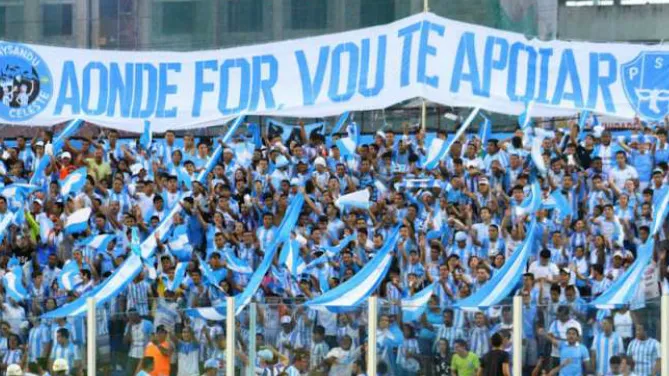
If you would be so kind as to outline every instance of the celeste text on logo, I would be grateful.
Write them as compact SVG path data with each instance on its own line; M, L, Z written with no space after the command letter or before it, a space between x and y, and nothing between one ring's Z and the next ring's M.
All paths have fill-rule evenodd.
M46 64L38 54L30 48L19 44L0 43L0 118L12 122L22 122L30 119L44 110L52 97L53 87L51 74Z

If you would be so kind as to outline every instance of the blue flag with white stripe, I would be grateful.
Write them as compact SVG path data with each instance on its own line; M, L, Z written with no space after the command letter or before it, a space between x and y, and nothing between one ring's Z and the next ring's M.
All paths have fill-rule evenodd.
M632 302L638 288L645 288L642 282L644 273L651 260L654 249L654 239L651 235L646 242L637 248L637 257L633 264L620 276L611 285L606 291L594 299L590 304L600 309L612 309L619 308Z
M352 234L341 240L340 241L338 245L334 246L324 246L320 247L325 253L330 258L334 257L340 253L345 247L353 241L355 240L356 236L355 234Z
M497 305L500 301L504 299L514 290L521 279L534 244L536 222L533 218L526 232L526 237L523 242L514 250L511 256L504 264L483 286L470 296L456 302L455 306L464 309L485 309Z
M60 288L69 291L73 291L82 281L80 274L80 270L77 264L74 260L70 260L66 262L61 271L57 277L57 282Z
M387 273L393 259L393 254L390 252L394 249L399 237L399 227L396 227L385 244L374 257L371 261L370 261L350 279L323 294L304 303L307 306L318 309L325 309L337 313L346 312L354 309L367 299L377 288Z
M554 190L550 195L555 204L555 209L559 210L559 218L563 219L568 216L572 216L573 212L572 207L567 199L563 193L559 190Z
M540 208L543 201L542 198L542 193L540 185L538 179L534 178L531 186L531 192L529 196L525 198L521 204L516 206L514 211L516 216L529 215L535 212Z
M402 314L402 321L406 323L418 321L427 307L429 299L433 294L437 282L435 282L410 297L401 300Z
M333 135L334 135L340 131L344 125L350 114L348 110L340 115L337 122L330 133L330 137L329 138L331 139Z
M167 284L166 286L167 290L171 291L175 291L182 283L184 279L188 266L188 262L178 262L175 268L174 274L174 278L172 281L166 280Z
M27 197L33 192L39 188L38 186L30 184L19 183L15 183L10 185L3 188L0 195L4 196L6 198L11 198L23 200Z
M653 220L650 233L650 236L653 236L659 232L663 225L669 211L669 187L665 186L662 189L654 194L653 203Z
M0 221L0 241L1 243L4 239L5 235L9 233L8 229L14 220L15 214L10 211L7 211Z
M116 238L116 236L111 234L102 234L100 235L96 235L90 236L81 240L77 241L77 245L90 248L99 251L106 251L108 244Z
M238 258L234 255L232 251L226 251L223 256L226 263L226 267L232 271L237 273L244 274L253 274L253 268L244 260Z
M74 134L83 124L83 120L75 119L70 122L53 140L52 145L53 154L57 155L64 145L65 139ZM44 172L50 163L50 156L45 154L40 158L31 178L30 184L35 185L43 178Z
M585 110L587 111L581 111L579 118L579 124L578 122L579 128L579 132L583 132L585 131L585 127L590 116L590 111Z
M3 277L3 285L5 289L7 296L11 298L17 302L20 302L27 298L27 292L22 282L23 278L23 273L22 269L20 265L16 265L11 267L9 271Z
M369 209L371 204L370 199L370 193L368 189L364 187L364 189L351 193L340 196L335 202L335 206L342 209L347 208L356 208L365 210Z
M491 138L492 132L492 124L490 120L487 116L483 115L480 116L482 116L484 120L480 123L479 128L479 138L481 141L481 145L486 145L487 141Z
M192 258L192 246L190 243L187 231L187 227L184 225L179 225L174 228L172 237L170 239L167 244L171 254L178 260L182 262L189 262Z
M81 168L72 172L60 183L60 187L61 195L65 197L71 194L75 195L79 193L84 187L86 182L87 174L87 168Z
M88 227L89 223L88 222L92 213L91 208L86 207L78 210L74 212L67 217L66 222L64 228L64 232L68 234L75 234L84 232Z
M152 142L152 138L151 123L148 119L144 121L144 126L142 135L140 136L139 143L140 147L145 150L149 150L151 146Z
M533 124L531 117L531 110L533 106L533 103L534 102L530 101L526 103L525 109L518 118L518 122L521 129L525 129L532 126Z

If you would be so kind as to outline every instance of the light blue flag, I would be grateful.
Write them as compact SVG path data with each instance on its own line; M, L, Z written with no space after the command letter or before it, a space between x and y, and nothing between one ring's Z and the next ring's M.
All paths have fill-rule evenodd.
M39 188L38 186L30 184L19 183L15 183L10 185L3 188L0 194L6 198L10 198L14 199L23 200L27 197L33 192Z
M58 154L64 145L65 139L74 134L83 124L83 120L75 119L70 122L63 130L60 134L53 139L52 146L54 155ZM43 155L40 159L30 180L30 184L35 185L43 178L44 172L50 162L50 157L47 155Z
M525 198L521 204L516 206L514 211L516 216L529 215L533 214L540 208L543 201L542 198L542 193L540 185L538 179L536 178L532 179L531 188L531 192L529 196Z
M592 125L593 129L594 127L600 125L600 122L598 116L595 114L592 115L593 119Z
M339 150L342 157L353 156L357 155L357 143L352 138L348 137L339 138L335 143Z
M393 256L391 252L394 248L399 238L399 227L396 227L392 232L388 240L373 258L360 270L353 277L327 292L304 303L307 306L317 309L326 309L331 312L340 313L349 311L354 309L365 301L377 288L385 276L392 262Z
M14 214L14 223L18 226L24 225L26 221L25 218L25 211L24 206L22 203L19 208Z
M306 265L305 270L310 270L316 268L318 265L328 263L329 259L327 255L323 254L317 258L312 260Z
M482 116L484 120L480 123L479 128L479 138L481 141L481 145L486 145L487 141L491 138L492 132L492 124L489 118L484 115L480 115Z
M278 234L288 234L277 237L267 248L266 252L262 261L250 278L248 283L242 293L235 296L235 311L238 316L249 303L262 283L265 276L270 269L279 245L283 241L288 239L290 232L295 226L304 202L304 198L300 193L291 201L282 221L279 227ZM213 321L222 321L226 319L226 303L214 307L198 308L185 310L187 315Z
M72 260L68 260L65 264L57 277L57 282L60 288L69 291L73 291L82 281L80 274L80 270L76 262Z
M662 227L669 211L669 188L665 186L663 188L654 194L653 203L653 220L650 233L650 237L656 235Z
M573 216L573 210L567 199L561 191L556 189L550 195L553 200L555 204L555 209L559 210L559 218L563 219L569 216Z
M196 180L204 184L208 175L213 169L218 162L223 152L223 147L219 144L214 151L207 161L203 170L198 173ZM239 115L233 122L230 127L221 139L222 144L228 143L245 118L245 115Z
M244 260L237 258L234 254L232 250L224 252L223 256L226 263L226 267L230 270L237 273L244 274L253 274L253 268Z
M86 207L78 210L74 212L67 217L64 229L65 234L76 234L84 232L89 226L89 220L92 212L90 208Z
M139 140L139 144L141 148L148 151L150 149L152 142L152 138L151 123L148 119L144 121L144 126L142 135L141 135Z
M3 276L3 285L7 294L7 297L11 298L17 302L23 301L27 296L27 292L22 282L23 278L23 272L21 266L17 265L11 267L9 272Z
M448 147L448 142L435 136L432 140L428 149L425 159L422 164L426 170L432 170L438 166L439 162L443 159L443 155L445 154Z
M236 143L231 146L234 154L235 162L245 168L248 168L252 163L253 156L255 148L254 144L246 142Z
M590 116L590 111L585 110L580 113L579 120L579 124L578 122L580 132L584 132L586 124Z
M370 208L371 204L370 199L370 194L369 189L365 188L355 192L340 196L335 202L335 206L342 209L351 208L355 208L362 209L366 210Z
M185 225L179 225L174 228L172 236L167 244L170 250L170 253L181 262L189 262L192 258L192 252L193 250L188 237L187 228Z
M8 229L11 224L13 223L15 216L14 212L8 211L7 211L0 221L0 241L1 243L4 239L5 235L9 233Z
M192 182L193 180L184 167L181 167L177 168L177 178L179 186L185 186L187 191L188 190L192 190Z
M425 310L427 308L428 302L434 291L437 282L435 282L410 297L401 300L402 314L402 321L406 323L418 321Z
M188 265L188 262L179 262L175 268L174 275L174 279L171 281L167 281L166 289L170 291L175 291L182 283L186 273Z
M341 240L338 245L334 246L322 246L321 248L330 259L336 256L349 244L356 239L356 234L352 234Z
M60 183L60 187L61 195L65 197L71 194L75 195L79 193L84 188L87 178L87 170L85 167L76 170L71 173Z
M330 138L331 140L332 136L339 132L344 125L348 118L350 114L347 110L346 112L342 113L339 118L337 122L330 133Z
M531 117L531 110L533 106L533 102L529 100L526 104L524 112L518 117L518 121L520 128L524 130L529 127L533 126L533 123Z
M90 236L81 240L77 241L77 245L90 248L99 251L106 251L108 244L116 238L116 236L111 234L102 234L100 235L96 235Z
M322 293L324 293L330 290L329 282L327 276L324 274L326 273L320 273L318 274L319 280L319 286Z
M198 255L197 254L198 261L199 259L200 269L202 273L202 274L209 283L217 287L220 281L219 274L214 273L214 272L206 262Z
M536 222L533 218L526 233L526 237L523 242L514 251L511 256L497 272L493 274L492 278L489 280L474 293L468 297L456 302L455 306L464 309L485 309L497 305L500 301L504 299L514 290L521 279L534 243Z
M638 248L637 253L637 257L633 264L620 276L614 282L606 291L594 299L590 304L600 309L612 309L619 308L632 302L638 288L644 288L642 281L645 270L652 258L654 247L654 239L651 235L647 241Z

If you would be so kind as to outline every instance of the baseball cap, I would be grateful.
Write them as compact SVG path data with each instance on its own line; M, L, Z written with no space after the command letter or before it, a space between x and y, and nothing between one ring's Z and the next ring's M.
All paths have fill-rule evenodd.
M482 184L489 185L489 182L487 178L482 178L478 180L478 184L480 185Z
M292 320L290 316L286 315L285 315L281 317L280 322L282 324L290 324Z
M71 159L72 157L70 153L66 151L62 153L61 152L60 159L64 159L66 158Z
M316 166L320 165L324 167L326 166L326 163L324 158L322 157L317 157L314 162L315 167Z
M613 257L619 257L624 258L624 256L622 252L621 251L617 251L613 253Z
M258 351L258 353L257 354L259 359L267 361L271 361L272 360L274 356L271 350L265 349Z
M458 241L465 241L467 240L467 236L465 232L461 231L458 231L455 236L455 240Z
M37 141L35 144L36 147L44 147L44 142L42 141Z
M211 358L213 359L208 359L204 364L204 368L207 369L218 369L219 367L219 362L217 359Z
M57 372L62 371L68 372L69 370L69 366L66 360L65 359L59 358L54 361L52 368L53 372Z

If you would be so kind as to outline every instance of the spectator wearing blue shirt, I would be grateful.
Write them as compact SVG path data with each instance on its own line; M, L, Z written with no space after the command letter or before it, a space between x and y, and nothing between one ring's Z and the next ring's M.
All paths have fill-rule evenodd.
M577 328L571 327L566 330L566 339L557 338L551 335L546 337L556 346L559 348L559 365L550 372L552 373L558 370L560 376L582 376L587 374L590 357L589 353L586 347L579 342L580 334Z

